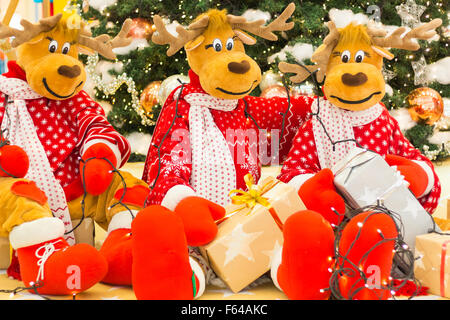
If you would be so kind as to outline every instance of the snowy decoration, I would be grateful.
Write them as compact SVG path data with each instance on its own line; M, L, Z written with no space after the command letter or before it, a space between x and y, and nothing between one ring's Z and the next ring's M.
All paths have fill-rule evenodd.
M123 63L119 61L117 62L112 62L102 60L102 61L98 62L97 67L96 65L95 71L97 74L101 74L102 81L106 84L109 83L114 80L115 76L111 75L109 71L114 71L118 73L122 73L123 67Z
M108 7L117 3L117 0L89 0L89 6L101 12Z
M429 142L433 144L440 145L445 144L450 142L450 131L437 131L430 137Z
M109 102L105 101L100 101L98 102L104 111L106 115L108 115L110 111L111 112L113 107Z
M393 89L390 85L386 83L385 86L385 91L388 96L393 96Z
M444 58L439 60L425 67L425 76L429 82L433 82L436 81L440 83L445 85L450 84L450 57L446 57Z
M285 61L287 57L286 53L290 53L297 61L298 62L302 62L307 59L311 58L314 51L314 47L310 44L302 43L297 43L293 46L287 45L279 52L273 55L268 58L268 63L273 63L277 57L281 60Z
M265 12L258 9L247 9L242 15L242 17L246 18L248 21L252 21L263 20L267 22L267 21L271 20L271 15L269 12Z
M413 121L407 108L401 108L397 109L391 110L389 112L391 116L395 118L398 122L401 130L404 132L409 129L413 127L417 124L415 121Z
M329 10L329 14L330 20L332 20L335 24L337 28L343 28L345 27L352 22L356 22L358 24L367 24L369 20L368 16L362 13L359 13L355 14L352 10L348 9L340 10L342 9L331 8L333 9Z
M142 38L136 38L132 40L132 41L129 45L125 47L121 47L113 49L113 52L118 55L126 55L133 51L137 49L142 49L149 46L149 44L147 40Z
M134 132L130 134L125 136L128 141L130 142L131 148L131 152L134 153L146 155L149 149L151 141L151 135L138 132Z

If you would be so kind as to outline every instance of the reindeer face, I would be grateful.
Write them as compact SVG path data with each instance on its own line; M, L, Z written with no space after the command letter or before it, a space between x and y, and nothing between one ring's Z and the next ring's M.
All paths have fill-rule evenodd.
M261 70L255 61L245 54L244 44L251 45L256 43L256 39L245 32L273 41L279 38L272 32L290 30L295 26L293 22L286 22L291 16L296 8L292 2L274 21L265 26L265 21L261 20L249 22L243 17L228 15L225 9L221 11L213 9L199 16L187 29L181 26L177 27L178 36L174 36L167 30L161 17L157 15L153 18L156 30L152 37L152 41L160 45L170 44L167 54L171 56L184 46L186 51L189 64L193 71L199 76L202 87L210 95L224 99L239 99L249 94L259 83L261 79Z
M366 109L376 104L384 97L385 91L385 84L382 73L382 57L373 50L369 44L365 44L363 40L349 42L341 41L334 49L331 54L327 68L324 90L328 100L338 107L349 110L358 111Z
M207 93L213 96L224 99L239 99L249 94L259 83L261 79L261 70L255 61L245 54L244 44L231 28L231 25L221 30L207 30L205 33L186 45L187 58L190 66L195 73L199 76L202 87Z
M97 52L109 59L116 59L115 55L111 49L128 45L132 40L126 38L132 23L131 18L124 21L121 31L112 41L108 35L101 35L95 38L91 38L91 32L85 29L85 24L76 13L65 12L65 13L41 19L37 25L22 19L21 24L25 30L19 30L0 24L0 39L15 37L11 44L17 50L17 62L25 71L28 83L35 92L52 100L62 100L70 98L77 94L82 88L86 80L86 75L82 63L77 59L80 48L90 53Z
M17 62L26 71L27 80L32 89L41 95L54 100L62 100L70 98L77 94L83 87L86 80L86 74L82 64L78 59L78 48L77 39L70 36L70 33L66 33L55 30L46 33L42 33L32 40L21 45L17 49Z

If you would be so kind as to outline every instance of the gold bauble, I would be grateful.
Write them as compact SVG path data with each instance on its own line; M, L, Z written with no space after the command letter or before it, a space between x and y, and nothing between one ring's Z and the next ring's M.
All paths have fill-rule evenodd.
M150 39L152 35L155 30L155 27L147 20L143 18L134 18L133 20L132 18L132 23L129 31L128 36L129 37L136 39L145 39L150 40Z
M140 97L140 104L147 114L151 113L153 108L158 102L158 95L161 84L161 81L153 81L144 89Z
M423 87L414 90L407 96L406 100L408 105L408 109L412 119L416 122L423 121L429 125L433 125L442 117L444 109L444 103L442 98L439 93L435 90L427 87Z

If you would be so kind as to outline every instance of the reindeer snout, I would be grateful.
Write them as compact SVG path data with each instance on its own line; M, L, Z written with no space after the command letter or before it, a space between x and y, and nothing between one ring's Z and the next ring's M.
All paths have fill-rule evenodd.
M366 74L361 72L356 73L358 74L353 75L349 73L344 73L341 78L342 81L345 85L354 87L362 85L368 81L368 78Z
M74 78L80 75L81 73L81 68L77 65L75 65L71 67L66 65L62 65L57 70L59 74L68 78Z
M230 62L228 65L228 70L233 73L240 74L244 74L249 71L251 67L250 63L246 60L242 60L240 63L236 62Z

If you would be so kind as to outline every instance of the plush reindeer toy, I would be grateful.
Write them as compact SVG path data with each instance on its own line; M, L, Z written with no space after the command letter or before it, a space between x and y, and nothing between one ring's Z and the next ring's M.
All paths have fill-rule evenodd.
M0 77L0 121L3 135L0 162L2 169L0 184L0 235L8 236L20 263L20 275L14 264L9 268L9 275L22 279L27 286L31 283L39 284L38 292L45 294L70 294L83 291L102 280L110 283L131 284L131 250L129 232L132 217L129 211L142 209L148 190L145 183L123 172L122 176L128 187L126 194L115 169L126 162L130 153L129 143L107 122L103 109L82 90L86 77L82 62L77 59L79 51L97 52L110 59L116 58L112 49L130 44L126 37L131 21L126 21L120 33L112 40L107 34L92 38L80 17L74 13L65 13L42 19L36 25L22 19L23 31L0 25L0 38L15 37L11 45L16 48L17 60L8 63L9 72ZM92 218L108 230L109 234L100 253L96 249L85 244L69 245L75 243L71 219ZM80 267L80 285L75 288L67 287L67 268L72 265ZM119 200L129 206L114 205Z
M297 129L306 116L312 101L308 97L267 99L247 96L260 82L261 70L254 60L245 54L245 45L253 45L257 40L247 33L273 41L278 39L274 32L288 30L293 27L293 22L286 22L294 12L296 6L292 3L273 21L265 26L264 20L249 22L244 18L227 14L226 11L211 10L201 15L186 29L180 25L177 29L178 37L170 35L159 16L153 17L156 29L152 39L157 44L169 44L168 56L184 47L190 67L190 83L180 86L167 99L157 123L148 155L143 179L153 188L149 198L151 206L139 213L134 221L133 237L135 237L134 275L133 284L137 297L147 299L193 298L201 295L210 274L208 265L203 264L206 274L191 257L199 258L192 249L190 258L186 247L203 245L213 240L217 232L215 221L224 215L224 205L230 201L229 192L235 188L246 189L244 178L249 172L256 181L260 178L260 164L257 147L266 137L268 131L277 130L279 137L277 142L272 134L271 146L279 147L279 159L284 159Z
M441 190L438 178L431 162L404 137L396 120L391 117L384 105L380 103L385 93L385 84L382 73L383 58L392 59L393 55L385 48L416 50L420 47L413 39L429 40L436 34L435 29L442 23L439 18L411 30L402 37L406 28L399 28L387 37L385 31L362 25L350 24L345 28L337 29L333 22L328 22L329 34L311 58L318 65L304 66L280 63L280 71L296 74L290 79L295 82L301 82L316 70L319 82L325 78L323 89L325 97L316 98L311 107L312 117L303 124L295 136L292 147L282 169L279 179L296 187L301 198L310 211L304 212L294 219L301 219L302 224L293 224L291 218L287 220L284 229L285 238L282 253L283 259L279 267L278 280L281 288L292 298L313 299L326 297L330 294L324 289L329 287L330 271L320 267L320 262L334 255L334 236L323 237L331 228L341 223L345 209L344 199L338 194L333 182L334 176L330 169L358 145L384 156L389 165L395 167L409 184L410 190L430 214L436 209ZM395 239L398 235L394 222L387 214L366 212L355 216L346 225L339 243L339 251L352 261L344 266L350 270L339 279L339 289L345 299L388 299L391 294L387 287L380 286L372 290L366 286L360 275L368 276L370 266L378 267L381 284L388 284L391 270L394 245L390 240L380 244L380 234L385 239ZM298 263L292 266L284 262L291 254L296 253ZM287 234L288 228L296 228L296 233ZM317 223L318 216L322 218L322 223ZM316 251L318 242L322 251ZM362 237L357 241L356 234Z

